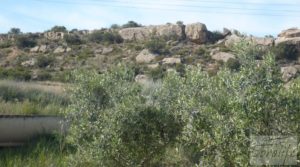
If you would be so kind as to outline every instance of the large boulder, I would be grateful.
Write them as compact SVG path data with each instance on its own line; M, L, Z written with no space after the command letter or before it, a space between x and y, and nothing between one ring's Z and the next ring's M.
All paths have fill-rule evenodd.
M31 47L30 52L38 52L40 47L38 46L36 46L32 48Z
M107 54L112 52L113 50L114 49L110 47L106 48L106 47L102 49L102 54Z
M64 53L65 52L65 48L61 46L57 47L54 51L54 53Z
M45 53L46 52L48 48L47 45L41 45L39 49L39 52L41 52Z
M276 45L283 43L286 44L298 45L299 47L300 43L300 29L294 28L290 28L292 29L288 29L281 32L278 36L278 37L275 42Z
M200 44L206 43L208 40L208 32L205 24L199 23L192 23L194 24L190 24L186 25L185 30L185 34L187 38L193 42Z
M163 25L155 26L153 27L153 31L154 31L156 36L160 36L175 37L182 38L184 35L184 30L182 26L175 24L177 25L173 24L166 24L168 25Z
M141 41L146 40L152 37L153 36L161 37L162 36L171 37L175 37L175 36L180 38L184 36L184 31L182 27L178 25L172 24L167 24L165 25L150 26L144 27L138 27L121 29L119 32L120 35L123 39L131 41L134 40Z
M119 35L125 40L130 40L128 41L135 40L139 41L149 39L152 33L153 33L153 29L152 29L148 27L136 27L134 28L128 28L122 29L119 31Z
M239 42L242 41L243 38L237 35L233 34L234 35L227 36L225 40L225 45L226 47L230 47L234 45L234 44Z
M288 66L286 67L281 67L281 69L282 77L283 81L287 82L289 81L296 76L297 72L297 69L293 66Z
M139 63L149 63L155 59L157 55L151 53L148 49L143 49L145 50L142 50L136 58L136 62Z
M220 61L227 62L230 58L235 59L235 55L234 55L230 53L223 52L219 52L217 53L212 56L212 60L213 59L217 61Z
M169 65L174 64L181 64L181 59L179 58L175 58L171 57L169 58L164 58L162 61L163 64L171 64Z
M31 59L23 62L20 64L24 67L33 67L36 63L36 59L32 59L34 58Z
M273 38L263 38L255 37L251 37L251 41L256 44L258 45L265 46L273 46L275 41L275 39Z
M280 37L291 38L300 37L300 29L296 28L289 28L291 29L284 30L277 36Z

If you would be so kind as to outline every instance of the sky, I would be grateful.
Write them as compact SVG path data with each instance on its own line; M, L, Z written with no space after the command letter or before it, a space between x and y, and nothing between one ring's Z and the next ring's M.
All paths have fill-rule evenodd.
M99 29L103 27L109 27L113 24L123 24L130 20L133 20L144 25L156 25L168 23L175 23L180 20L187 24L197 22L205 23L207 27L210 31L218 30L222 31L223 27L231 29L236 29L243 33L251 35L260 36L270 35L277 36L282 30L293 27L300 27L300 0L199 0L0 0L0 33L6 33L13 27L20 28L22 32L42 32L49 29L55 25L64 26L70 30L74 28L81 29Z

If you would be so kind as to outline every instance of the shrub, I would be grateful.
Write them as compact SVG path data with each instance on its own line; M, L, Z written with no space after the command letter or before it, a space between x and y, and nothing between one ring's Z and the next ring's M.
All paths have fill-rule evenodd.
M163 39L159 38L153 38L151 39L145 43L145 47L148 49L149 49L150 52L157 54L167 54L169 52L167 48L166 43Z
M93 166L137 166L145 164L150 165L154 159L163 154L165 149L173 144L176 138L181 132L182 125L180 119L176 118L171 112L166 112L154 107L147 107L145 99L146 95L141 95L142 88L134 81L134 70L128 69L124 67L119 67L107 73L99 74L95 72L79 73L75 75L77 86L73 91L73 102L68 111L70 120L72 121L71 134L69 138L78 149L76 155L71 159L72 165L90 164ZM82 158L78 159L79 155Z
M21 67L17 67L17 68L10 69L0 68L0 78L3 79L9 79L20 80L24 80L26 81L31 79L31 73L30 71L26 69Z
M141 166L151 166L151 161L156 158L159 158L159 156L162 156L168 146L172 146L176 141L176 137L179 136L182 130L182 123L178 120L172 114L167 112L161 111L153 107L137 108L135 112L129 114L121 123L121 136L122 142L134 160L138 162L136 165Z
M83 43L79 36L77 35L66 35L64 39L68 45L79 45Z
M120 25L116 24L112 24L110 28L113 29L117 29L121 27Z
M134 82L135 73L131 68L122 66L102 74L95 72L80 72L75 75L75 86L72 91L72 103L67 111L71 126L69 140L76 148L76 153L70 157L70 166L160 166L155 162L159 161L161 166L248 166L250 161L249 150L249 143L251 135L299 135L299 129L300 107L299 102L300 84L299 80L292 83L290 89L285 89L281 79L280 71L276 64L274 56L270 53L263 55L261 65L257 67L255 59L257 51L248 43L242 43L234 48L240 60L250 60L241 62L240 71L233 72L227 68L223 68L213 76L209 76L208 73L197 67L186 67L184 76L176 73L167 73L159 86L153 86L151 90L144 91L145 87ZM179 164L176 158L169 158L175 156L166 153L166 149L171 150L177 150L176 155L181 156L177 159L187 159L189 165Z
M293 60L297 60L298 57L300 53L299 52L299 51L295 45L291 44L288 44L283 43L279 44L280 45L274 47L273 50L274 54L275 54L277 59L284 59Z
M50 72L46 71L42 71L38 73L37 80L41 81L45 81L53 79L52 78L52 76Z
M35 39L36 38L32 38L29 36L25 36L25 35L23 36L19 36L17 37L15 43L16 41L16 46L21 49L26 48L34 47L37 43Z
M150 69L149 72L148 72L152 79L153 77L153 80L158 80L163 78L166 72L166 69L164 67L160 66L154 69Z
M106 32L99 30L100 31L96 31L89 35L89 40L93 42L100 43L112 44L115 43L122 43L123 41L122 37L119 34L110 32Z
M225 38L224 37L222 33L218 31L212 31L214 32L209 32L208 34L208 38L210 42L214 43L220 40L221 39Z
M50 65L53 65L55 61L55 58L53 56L41 55L39 57L38 55L37 62L37 66L41 68L44 68Z
M50 31L57 32L67 32L67 28L64 26L55 26L51 28Z
M228 59L228 60L225 65L226 65L226 67L232 70L236 71L240 69L240 65L241 65L239 61L237 59L232 58Z
M4 42L0 42L0 47L1 49L6 48L8 48L12 46L12 43L9 41L2 41Z

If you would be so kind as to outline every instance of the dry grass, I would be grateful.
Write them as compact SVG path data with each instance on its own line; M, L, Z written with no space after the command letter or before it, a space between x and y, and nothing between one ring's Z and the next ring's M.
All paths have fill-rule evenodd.
M63 83L46 81L44 82L28 82L18 81L4 80L0 80L0 86L11 86L21 90L37 90L45 92L54 93L60 95L65 94L65 89L67 86L67 85Z
M68 96L65 90L66 85L61 83L53 82L21 82L6 80L0 80L0 114L11 115L57 115L67 106L68 102Z

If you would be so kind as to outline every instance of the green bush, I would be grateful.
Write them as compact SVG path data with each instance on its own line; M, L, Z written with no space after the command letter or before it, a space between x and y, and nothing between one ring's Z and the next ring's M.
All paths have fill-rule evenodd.
M176 141L177 136L179 136L182 130L182 126L181 122L174 117L171 113L164 112L152 107L148 107L144 108L137 108L135 113L131 113L122 121L121 126L121 137L123 145L125 146L132 158L137 162L135 165L146 166L151 166L152 161L156 158L160 158L165 152L167 147L172 146Z
M9 41L2 41L4 42L0 42L0 47L1 49L6 48L8 48L12 46L12 43Z
M43 81L48 81L52 79L52 76L50 72L46 71L43 71L39 72L37 77L36 80Z
M17 37L15 43L16 41L16 46L21 49L27 48L34 47L37 43L35 38L31 38L30 36L21 35L23 36L19 36Z
M110 28L113 29L117 29L121 28L121 26L117 24L112 24Z
M209 32L208 34L208 38L211 43L214 43L220 40L221 39L225 38L224 37L222 33L218 31L212 31L214 32Z
M117 43L122 43L123 41L122 37L118 34L117 33L107 32L99 30L100 31L96 31L89 35L89 40L93 42L100 43L112 44Z
M145 47L148 49L149 49L150 52L157 54L165 54L169 53L169 50L167 48L166 43L163 39L159 38L153 38L151 39L145 43Z
M234 48L239 60L250 60L241 62L239 71L233 72L227 68L223 68L213 76L209 76L208 73L197 67L186 67L184 76L176 73L167 73L158 86L154 86L145 91L145 86L137 84L134 80L135 72L131 68L122 66L102 74L95 72L80 72L75 75L75 86L72 91L72 103L67 111L71 126L69 140L76 148L76 153L70 157L70 166L182 166L191 164L187 166L249 166L249 142L252 135L299 135L300 102L300 80L294 81L289 89L284 88L281 78L280 70L276 65L274 56L270 53L263 55L261 65L257 66L255 59L257 51L248 43L241 43ZM165 150L178 150L170 153ZM178 158L172 158L175 154Z
M39 57L38 55L37 62L37 66L41 68L44 68L50 65L53 65L55 61L55 58L53 56L41 55Z
M280 45L274 47L273 50L274 54L276 55L276 59L284 59L293 60L297 60L297 58L298 58L300 54L299 51L295 45L291 44L288 44L283 43L279 44Z
M31 79L31 73L30 71L26 69L21 67L16 67L18 68L8 69L4 68L0 68L0 78L3 79L9 79L20 80L24 80L26 81Z
M68 45L79 45L83 43L83 42L79 36L77 35L66 35L64 38L64 39Z
M235 71L239 70L241 65L239 61L237 59L231 58L229 59L228 60L225 65L226 65L226 67L230 69Z
M50 31L57 32L67 32L67 28L64 26L55 26L51 28Z

